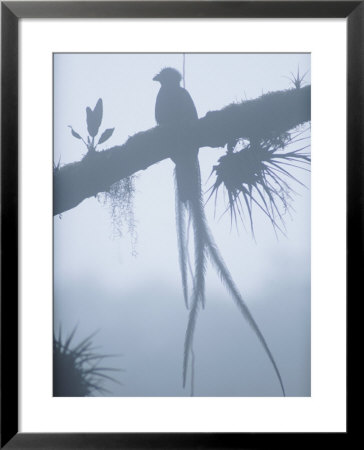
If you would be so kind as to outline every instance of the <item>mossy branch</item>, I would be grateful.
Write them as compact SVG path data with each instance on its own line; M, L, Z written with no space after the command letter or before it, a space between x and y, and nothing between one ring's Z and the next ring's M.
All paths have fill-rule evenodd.
M54 216L75 207L85 199L108 190L112 184L152 165L172 156L174 152L182 151L187 146L194 145L199 148L204 147L220 148L239 138L245 138L250 140L268 138L279 135L311 119L311 85L302 88L275 92L266 94L256 99L232 104L218 111L208 112L206 116L193 123L167 127L159 126L143 132L138 133L128 139L124 145L118 146L99 152L90 152L80 161L68 164L54 170Z

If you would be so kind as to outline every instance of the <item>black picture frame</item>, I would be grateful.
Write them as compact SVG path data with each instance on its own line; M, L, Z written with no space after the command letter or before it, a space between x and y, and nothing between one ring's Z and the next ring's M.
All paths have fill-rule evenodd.
M356 1L186 1L64 2L39 2L6 1L1 3L1 219L1 440L1 448L22 449L78 449L115 448L126 449L161 448L165 449L210 448L262 448L275 446L295 448L297 443L307 446L312 438L317 446L331 438L342 448L347 447L350 428L348 402L347 433L321 433L188 433L22 433L18 432L18 222L18 25L20 18L237 18L347 18L347 228L347 306L359 287L358 283L364 268L362 255L363 243L363 166L364 72L364 2ZM348 360L352 350L348 344Z

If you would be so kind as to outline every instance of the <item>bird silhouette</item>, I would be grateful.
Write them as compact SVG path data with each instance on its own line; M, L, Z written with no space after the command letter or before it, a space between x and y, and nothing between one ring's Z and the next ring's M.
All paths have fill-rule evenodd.
M188 307L187 262L187 245L186 212L191 213L193 225L201 221L201 206L202 199L200 173L198 158L198 148L185 146L182 150L178 145L176 150L172 152L172 159L175 164L176 204L176 219L180 265L184 297L186 306ZM188 91L180 86L181 76L179 72L172 68L165 68L152 79L160 82L161 86L157 96L155 107L155 118L159 125L187 124L197 120L198 116L195 105ZM200 281L196 287L200 290L195 293L204 304L204 276L202 272L205 267L205 246L200 232L201 226L197 230L194 225L195 237L195 246L196 262L195 266L196 276Z
M188 124L198 119L196 108L192 99L187 90L180 86L181 76L179 72L172 68L165 68L157 75L152 80L160 82L161 87L157 96L155 108L155 117L158 125ZM193 199L196 193L196 172L198 168L198 161L197 156L198 152L198 148L194 147L184 147L183 152L177 151L173 153L172 158L176 165L176 178L180 200L184 203Z
M205 276L207 255L215 267L223 283L232 296L239 309L254 331L266 352L273 366L279 380L284 396L285 391L279 371L272 354L260 330L235 284L221 256L208 227L204 210L198 154L198 147L191 145L182 146L176 145L176 149L171 149L171 158L175 164L176 208L176 222L180 267L185 304L189 310L189 317L185 340L183 370L183 387L186 383L187 371L189 358L192 354L192 345L198 310L200 305L205 306ZM155 107L155 117L158 124L162 126L185 125L191 124L198 119L196 108L192 99L187 90L180 86L182 76L176 69L168 67L163 69L153 79L161 84L157 97ZM189 302L187 269L188 261L188 228L185 221L188 214L192 224L194 237L194 266L191 302Z

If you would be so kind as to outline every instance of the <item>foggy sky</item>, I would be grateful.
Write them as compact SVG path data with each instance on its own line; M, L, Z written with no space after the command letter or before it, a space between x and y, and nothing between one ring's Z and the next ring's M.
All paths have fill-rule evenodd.
M113 230L108 208L103 206L94 198L86 200L74 209L54 218L54 321L56 332L61 323L65 335L78 323L75 344L98 329L94 342L100 353L123 355L108 359L107 365L126 370L116 375L124 385L104 383L114 396L189 396L190 390L182 388L183 346L188 317L184 304L180 279L175 224L173 162L166 160L139 173L136 180L135 213L137 224L136 256L132 255L131 239L126 230L122 239L112 239ZM266 339L276 360L289 396L309 396L310 389L310 191L296 184L292 217L286 216L287 236L277 239L269 221L256 210L254 214L256 243L241 224L238 232L230 226L229 214L221 215L225 204L222 194L215 217L213 200L207 204L206 211L213 234L236 283ZM86 151L81 142L72 137L68 125L86 137L85 107L94 107L99 97L103 99L104 113L101 129L115 127L114 135L101 148L123 144L129 136L155 126L154 107L159 85L151 80L166 65L182 70L182 54L56 54L54 58L54 161L63 164L79 160ZM195 361L195 396L281 396L280 386L272 367L258 340L237 309L212 267L208 265L206 283L206 309L199 312L194 342ZM292 87L287 77L299 67L302 74L310 68L310 55L304 54L186 54L186 87L194 100L200 118L210 110L219 109L232 102L258 97L263 93ZM212 168L224 151L206 148L199 150L204 191L212 185L213 178L207 181ZM296 172L309 189L309 173ZM310 83L309 72L305 80Z

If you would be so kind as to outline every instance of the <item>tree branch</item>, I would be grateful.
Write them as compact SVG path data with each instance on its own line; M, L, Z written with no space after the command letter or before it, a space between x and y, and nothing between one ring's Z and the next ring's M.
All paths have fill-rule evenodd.
M54 188L53 201L54 215L59 214L73 208L85 199L101 192L107 191L112 184L171 156L176 152L182 151L187 146L220 148L238 138L255 139L261 139L277 136L311 119L311 85L302 88L275 92L264 95L256 99L230 105L218 111L208 112L206 116L193 123L180 124L172 127L159 126L143 132L138 133L128 139L124 145L114 147L104 151L88 153L81 161L68 164L54 170Z

